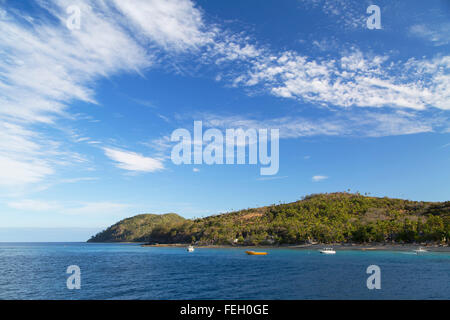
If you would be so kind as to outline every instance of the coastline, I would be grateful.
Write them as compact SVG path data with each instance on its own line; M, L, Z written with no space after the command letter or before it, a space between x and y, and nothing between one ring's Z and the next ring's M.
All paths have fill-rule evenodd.
M327 247L332 247L337 251L341 250L376 251L411 251L423 248L431 252L450 252L450 246L446 245L439 245L435 244L431 245L407 244L343 244L340 243L336 244L314 244L292 245L270 246L271 245L251 246L223 245L195 245L196 248L225 248L248 249L284 249L307 250L318 250ZM177 243L175 244L142 244L141 247L186 247L190 244Z

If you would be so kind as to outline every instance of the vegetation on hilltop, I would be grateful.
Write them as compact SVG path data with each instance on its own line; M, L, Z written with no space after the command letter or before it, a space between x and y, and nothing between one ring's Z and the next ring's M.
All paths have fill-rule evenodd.
M123 220L94 237L89 241L145 241L153 243L241 244L250 245L275 244L299 244L307 242L334 243L341 242L363 243L368 242L398 242L402 243L423 242L450 242L450 202L421 202L398 199L372 197L348 193L332 193L311 195L293 203L274 205L258 208L248 209L192 220L185 219L176 215L177 219L157 222L153 215L151 225L147 226L147 222L138 216Z
M122 220L103 231L92 237L88 242L144 242L149 240L148 237L155 232L163 232L167 233L171 229L175 228L186 221L184 218L174 213L169 213L161 215L153 214L142 214Z

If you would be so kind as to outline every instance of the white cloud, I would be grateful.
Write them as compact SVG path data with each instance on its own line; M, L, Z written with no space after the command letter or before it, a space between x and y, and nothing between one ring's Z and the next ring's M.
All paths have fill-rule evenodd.
M238 61L242 61L246 62L253 61L263 54L264 54L265 50L259 48L253 44L247 43L248 39L243 39L237 36L228 34L225 31L225 35L222 35L221 38L216 38L209 53L216 59L214 62L219 65L230 61L234 63ZM220 33L224 31L216 31L216 37L220 37ZM218 81L222 80L220 75L216 77L217 82Z
M201 12L190 0L145 0L104 2L94 1L77 1L76 5L81 9L81 25L79 30L69 30L66 26L66 8L74 3L69 0L39 1L38 5L47 10L51 17L46 18L42 15L33 19L26 17L15 11L2 10L0 22L0 49L2 56L0 63L0 127L8 127L0 132L0 185L16 185L40 182L56 172L58 165L79 161L83 156L60 149L62 144L40 133L42 128L49 125L57 128L60 117L73 118L69 107L74 100L96 103L94 84L97 80L127 72L141 73L153 65L157 59L161 59L161 52L170 60L174 53L203 49L207 55L200 55L200 60L210 63L208 56L216 60L222 59L229 60L244 59L258 55L256 48L237 37L225 33L214 26L205 26ZM162 168L161 161L128 153L132 156L120 164L122 168L135 171L153 171ZM91 144L98 142L85 137L79 137L76 141ZM71 157L77 161L67 161ZM61 129L65 134L73 135ZM137 163L126 163L133 160ZM111 151L116 156L120 155Z
M33 211L48 211L53 210L59 207L58 204L51 202L42 201L38 200L24 199L24 200L9 202L8 205L11 208L18 209L16 210Z
M320 8L325 15L333 17L332 23L334 28L338 27L342 27L345 29L349 29L364 28L366 23L367 16L365 14L367 6L365 2L363 1L334 0L299 0L299 3L309 9L312 8Z
M374 107L407 108L422 110L432 107L446 110L450 110L450 56L446 56L429 60L425 59L419 60L411 59L405 63L392 61L389 57L376 55L368 56L354 48L351 53L343 56L339 59L313 59L291 51L260 57L256 62L252 63L248 72L235 77L232 83L236 86L254 87L260 85L273 95L285 98L298 99L302 101L322 105L328 105L340 107Z
M424 39L424 40L432 42L435 46L439 46L446 45L450 43L450 23L446 22L448 23L443 23L439 25L431 25L433 26L422 24L416 24L410 27L409 29L410 35L417 36Z
M59 143L40 133L41 123L54 125L57 119L62 116L66 117L68 105L74 100L80 100L88 102L95 102L91 85L92 81L100 77L109 76L118 72L139 70L152 64L147 53L134 41L130 38L113 22L109 22L92 7L80 2L76 4L82 7L83 17L81 30L72 32L65 27L66 7L67 1L58 1L56 5L46 4L48 10L56 17L60 19L60 24L44 20L31 24L21 21L20 17L8 12L6 19L0 19L0 49L2 53L0 64L0 128L0 185L21 185L39 182L55 172L55 167L59 164L66 164L73 161L62 161L61 156L68 156ZM71 154L81 159L79 155Z
M75 99L90 102L95 102L90 84L93 80L125 71L136 71L151 65L151 56L116 23L108 19L108 13L101 14L102 6L89 5L83 1L77 4L82 12L82 29L72 31L65 27L66 14L65 9L72 1L58 1L53 5L46 3L46 8L60 21L56 24L48 21L31 25L21 23L19 19L13 20L0 20L1 36L1 50L7 54L0 64L0 69L6 80L1 85L3 107L0 111L3 115L30 122L52 122L55 115L62 114L67 103Z
M35 135L36 134L20 125L5 122L0 119L0 186L15 186L24 184L37 182L46 176L54 172L51 165L44 155L46 149L49 153L51 148L47 142L45 149L40 142L43 138Z
M438 126L441 122L439 118L434 119L433 117L425 118L412 113L410 114L399 111L391 113L371 113L367 112L360 116L351 116L349 120L353 122L353 134L361 136L376 137L404 135L430 132L434 131L434 125Z
M0 21L0 49L2 56L0 63L0 185L14 185L36 183L55 173L58 164L67 164L73 161L62 161L61 156L82 159L81 155L61 150L61 145L41 133L42 124L58 128L57 122L62 117L71 118L69 106L75 100L96 104L94 85L98 79L112 76L125 72L141 72L152 66L159 49L185 50L208 42L209 35L202 32L203 24L200 11L189 0L147 1L118 1L108 3L97 1L79 1L75 3L81 10L81 30L69 30L66 26L66 8L74 3L69 0L37 1L50 15L45 19L43 14L33 19L13 10L1 10ZM145 161L143 170L159 166L158 162Z
M166 49L174 49L180 51L197 48L206 44L212 41L212 34L205 32L205 28L200 10L196 9L191 1L179 0L167 0L163 1L157 0L142 0L130 1L114 0L114 4L124 15L138 34L142 34Z
M39 181L48 175L54 172L52 168L48 164L46 161L34 160L36 161L18 160L0 156L0 185L7 186L13 186L21 184L33 183Z
M151 148L156 151L156 154L158 158L168 158L167 151L172 148L172 144L169 136L163 136L163 137L155 139L149 142L145 142L142 144Z
M100 202L83 202L75 203L56 201L50 201L27 199L16 201L7 202L8 207L18 210L33 212L35 211L40 212L44 211L69 215L87 215L96 216L104 214L112 215L120 213L127 213L132 206L127 204L106 201Z
M64 183L75 183L89 181L94 181L99 179L95 177L76 177L78 178L73 178L63 179L59 182Z
M201 169L195 168L193 168L193 172L199 172L200 170Z
M51 16L42 15L33 19L3 9L0 14L0 49L2 56L0 63L0 127L6 131L0 130L0 185L16 185L40 182L57 171L57 165L72 163L69 159L84 160L83 156L63 149L62 144L41 133L42 125L56 126L61 117L72 118L70 106L76 100L96 104L95 81L125 73L142 73L161 60L172 62L174 55L189 52L189 62L212 63L220 68L231 66L232 72L216 76L220 81L232 77L233 84L251 88L260 86L272 95L309 102L316 105L398 108L409 108L419 110L430 108L450 110L450 57L442 56L431 59L411 59L406 62L394 61L387 56L367 55L354 48L339 58L312 58L292 51L273 52L242 34L234 34L216 25L206 24L201 10L190 0L76 1L82 13L80 30L69 30L65 25L67 17L66 8L74 3L70 0L37 1ZM373 127L365 135L378 136L433 131L433 126L429 122L419 123L420 117L407 117L387 114L370 116L366 119L344 115L340 118L319 120L282 118L266 121L263 125L267 127L281 127L284 137L353 134L360 131L359 126L347 124L361 122ZM348 18L351 26L359 21L359 9L347 6L343 1L313 0L313 6L322 6L326 14ZM118 161L120 167L134 171L160 170L163 166L159 160L125 152L137 163ZM93 144L98 142L81 136L78 141ZM255 121L242 119L242 125L253 125ZM167 142L160 140L159 148L167 147ZM423 26L412 29L428 33Z
M61 137L55 136L49 137L49 135L33 131L34 127L30 125L25 126L23 123L8 122L0 118L0 186L14 187L15 188L29 184L36 183L55 173L55 167L58 166L71 164L72 166L84 164L88 161L83 156L71 150L69 142L62 143Z
M319 182L325 180L329 178L328 176L320 175L316 175L312 177L312 181L315 182Z
M158 159L144 156L134 152L126 151L117 149L107 148L103 148L105 155L116 162L116 167L126 170L140 172L151 172L158 171L164 169L164 166L162 161Z
M130 205L126 204L111 202L88 202L86 203L82 203L74 207L61 209L61 212L65 214L76 215L92 215L92 216L105 214L110 215L121 213L126 213L131 207Z
M310 118L294 115L271 119L258 119L242 116L210 114L210 113L196 115L196 119L203 119L203 126L210 127L220 128L224 130L228 128L259 129L280 129L280 138L295 138L315 136L352 136L375 137L412 134L430 132L434 132L434 126L438 126L447 121L447 118L435 117L424 117L420 114L412 112L404 112L400 110L395 112L372 112L365 110L345 110L347 111L332 113L330 115L319 118Z

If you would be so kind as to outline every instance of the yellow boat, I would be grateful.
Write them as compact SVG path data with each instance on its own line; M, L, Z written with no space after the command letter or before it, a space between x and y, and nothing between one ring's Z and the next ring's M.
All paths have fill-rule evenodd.
M267 255L267 252L259 252L251 251L247 251L245 252L249 255Z

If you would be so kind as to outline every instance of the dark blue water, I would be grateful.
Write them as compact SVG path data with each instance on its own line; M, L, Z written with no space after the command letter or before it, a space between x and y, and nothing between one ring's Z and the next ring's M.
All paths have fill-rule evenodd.
M0 299L450 299L450 253L430 253L419 256L405 252L382 252L338 251L336 255L322 255L316 251L284 249L268 249L268 256L247 256L242 249L198 249L193 253L188 253L182 248L145 248L135 244L88 244L84 243L34 244L16 244L0 243ZM69 290L66 286L66 268L70 265L78 265L81 270L81 290ZM368 290L366 284L368 266L374 264L381 268L381 290Z

